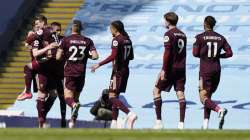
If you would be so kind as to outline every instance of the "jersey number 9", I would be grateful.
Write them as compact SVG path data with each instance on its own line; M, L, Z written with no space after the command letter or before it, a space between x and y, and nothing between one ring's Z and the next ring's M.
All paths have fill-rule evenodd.
M185 45L184 40L182 39L178 39L178 47L179 49L178 53L180 54L182 51Z

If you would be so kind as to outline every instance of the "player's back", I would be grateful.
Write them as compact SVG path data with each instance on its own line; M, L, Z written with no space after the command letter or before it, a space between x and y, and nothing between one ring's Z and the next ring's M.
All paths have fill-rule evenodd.
M221 51L227 44L227 42L223 36L216 32L212 31L206 31L196 36L197 41L196 39L197 44L199 47L200 65L201 73L210 73L217 72L221 70L220 61L220 57Z
M128 68L129 64L129 61L132 60L133 60L134 56L132 42L129 38L130 37L122 36L124 35L120 35L116 37L112 40L114 41L112 42L117 41L117 47L116 45L117 49L117 55L115 59L115 69L118 70L119 70L125 67L126 68ZM116 44L113 44L114 47Z
M178 28L174 28L170 30L165 34L167 34L169 38L165 38L166 41L169 40L171 46L170 51L170 66L175 69L185 69L186 65L186 47L187 39L185 33L184 33L180 30Z
M91 39L88 38L81 35L75 34L69 36L64 38L61 43L61 46L64 52L64 58L66 62L64 70L64 75L67 76L79 76L85 74L86 69L86 65L89 53L94 47L94 45Z

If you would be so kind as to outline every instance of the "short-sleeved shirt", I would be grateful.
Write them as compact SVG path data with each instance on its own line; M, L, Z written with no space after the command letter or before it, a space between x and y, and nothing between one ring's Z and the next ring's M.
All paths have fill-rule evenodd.
M65 63L64 72L64 76L69 76L76 77L80 76L85 75L86 71L86 66L90 50L91 51L96 50L96 49L92 40L91 39L81 35L75 34L73 34L63 39L60 44L60 48L63 50L64 54Z

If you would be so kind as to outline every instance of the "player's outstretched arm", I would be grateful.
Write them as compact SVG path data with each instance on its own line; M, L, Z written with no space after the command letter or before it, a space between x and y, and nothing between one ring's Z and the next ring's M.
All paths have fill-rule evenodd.
M99 64L95 64L91 66L91 71L93 74L96 70L97 69L101 66Z
M116 48L112 48L112 51L110 56L109 56L104 60L99 63L92 66L91 68L91 72L95 72L95 70L99 68L99 67L108 63L112 61L116 58L117 53L117 49Z

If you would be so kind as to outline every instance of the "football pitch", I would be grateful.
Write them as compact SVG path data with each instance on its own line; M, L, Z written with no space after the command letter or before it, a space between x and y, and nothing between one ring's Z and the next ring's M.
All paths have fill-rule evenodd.
M39 129L35 128L29 129L19 128L21 129L11 128L5 129L0 129L0 140L17 140L21 139L30 140L183 140L209 140L213 139L218 140L250 140L250 131L244 130L222 130L224 131L214 130L205 131L199 130L186 130L182 131L178 130L163 130L159 131L147 130L121 130L99 129Z

